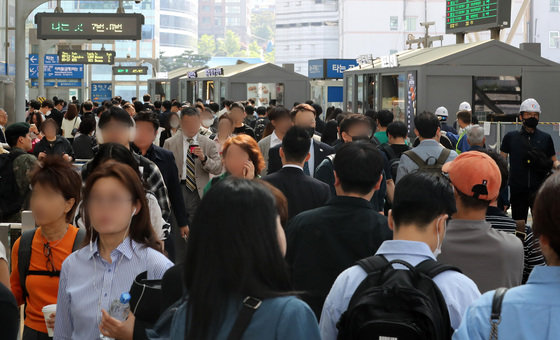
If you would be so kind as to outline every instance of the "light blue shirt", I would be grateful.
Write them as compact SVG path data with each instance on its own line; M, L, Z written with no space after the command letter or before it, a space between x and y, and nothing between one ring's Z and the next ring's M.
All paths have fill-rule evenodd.
M527 284L508 290L505 295L502 306L501 321L498 327L498 335L499 339L515 340L519 339L544 340L555 340L560 338L560 301L559 297L560 287L560 266L538 266L533 268L528 280ZM467 339L471 340L482 339L488 339L490 334L490 313L494 291L486 293L467 310L460 327L453 336L453 340L460 340Z
M314 153L314 140L315 139L311 138L310 148L309 152L310 156L309 160L307 161L309 169L310 177L314 177L314 170L315 172L314 163L315 156Z
M360 284L367 276L365 271L360 266L356 265L346 270L339 275L331 289L324 304L319 326L322 340L337 339L338 331L336 324L347 309L352 296ZM481 296L475 283L464 275L455 271L446 271L434 277L434 281L440 290L446 302L450 317L451 326L455 329L459 326L463 314L469 305ZM384 255L389 262L396 259L403 260L414 266L428 259L436 260L428 245L422 242L402 240L390 240L384 242L377 251L376 255ZM400 265L394 265L398 269L405 269Z
M440 143L435 140L431 139L427 139L420 142L418 146L412 149L412 151L425 161L431 158L428 164L435 164L440 155L444 148ZM400 159L399 166L398 166L396 182L397 182L406 175L414 172L419 168L417 164L411 159L407 156L403 154ZM453 161L457 157L457 153L454 151L452 149L450 154L445 163Z
M174 265L164 255L153 249L126 238L111 254L112 264L108 262L99 255L96 241L91 249L87 246L73 253L67 257L62 266L59 285L54 339L99 339L100 333L98 327L101 320L101 309L109 310L110 304L124 292L129 292L132 283L136 276L144 271L148 271L148 279L160 279L168 268Z

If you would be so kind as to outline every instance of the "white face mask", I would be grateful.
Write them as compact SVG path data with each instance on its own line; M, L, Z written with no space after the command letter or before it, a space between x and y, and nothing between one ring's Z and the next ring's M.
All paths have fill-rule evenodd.
M49 112L48 110L45 114L45 116L49 116L51 113L50 109Z
M205 119L201 121L203 122L201 123L205 126L203 127L209 127L213 124L214 120L215 119Z
M178 128L179 126L179 121L177 120L170 120L170 122L169 123L171 128Z
M437 244L436 248L433 253L436 258L440 255L442 251L441 249L443 241L443 240L445 237L446 229L444 229L444 234L441 240L441 244L440 241L439 226L440 222L443 217L440 217L436 223Z

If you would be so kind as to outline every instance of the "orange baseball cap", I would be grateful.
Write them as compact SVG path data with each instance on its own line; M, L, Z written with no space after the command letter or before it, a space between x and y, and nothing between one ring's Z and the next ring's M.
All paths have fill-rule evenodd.
M443 173L447 173L451 182L457 190L466 195L482 200L493 201L498 197L500 191L501 181L501 173L495 161L487 154L475 151L461 153L454 161L445 164L442 169Z

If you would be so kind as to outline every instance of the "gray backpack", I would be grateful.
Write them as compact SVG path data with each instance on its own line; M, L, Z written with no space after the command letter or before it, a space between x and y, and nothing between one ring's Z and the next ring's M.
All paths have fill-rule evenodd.
M437 175L441 175L442 168L449 156L451 152L448 148L444 148L441 152L438 159L436 160L434 164L430 164L430 160L435 160L435 157L428 157L425 161L412 150L409 150L403 153L405 155L409 157L418 167L418 171L421 171Z

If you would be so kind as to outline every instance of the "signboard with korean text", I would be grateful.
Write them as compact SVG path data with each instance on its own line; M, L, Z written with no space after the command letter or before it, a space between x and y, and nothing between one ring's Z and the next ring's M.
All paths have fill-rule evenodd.
M187 72L187 78L191 79L193 78L197 78L197 72L195 71L191 71Z
M147 75L148 73L148 67L144 66L113 66L112 70L114 75Z
M81 81L76 82L70 81L63 81L59 82L44 82L44 86L47 87L55 87L53 86L62 87L81 87L82 85ZM38 81L32 81L31 84L32 87L37 87L38 85Z
M75 64L71 65L59 63L58 55L52 54L46 54L44 61L44 79L51 79L61 78L66 79L82 79L84 76L84 66L81 64ZM29 54L29 79L37 79L39 74L39 58L37 54Z
M208 68L210 69L206 69L205 72L206 77L222 76L224 75L224 71L223 68Z
M104 64L113 65L116 53L115 51L101 51L79 50L60 50L58 53L60 63L65 64Z
M142 26L144 23L144 16L140 14L93 13L37 13L35 16L35 22L37 25L37 39L68 39L91 40L140 40L142 35Z
M311 79L322 79L325 77L324 73L324 59L316 59L314 60L309 60L308 63L308 77Z
M91 97L93 101L102 102L106 100L111 100L112 96L112 84L110 83L92 83L91 86Z
M358 63L353 59L326 59L326 79L343 79L343 72L351 68L358 66Z
M511 15L511 0L446 0L446 33L463 33L480 31L495 28L503 28L510 27Z

